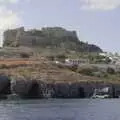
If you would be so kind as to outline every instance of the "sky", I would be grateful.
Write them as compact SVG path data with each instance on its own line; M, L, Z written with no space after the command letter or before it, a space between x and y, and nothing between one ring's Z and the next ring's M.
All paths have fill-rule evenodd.
M114 52L118 52L120 53L120 18L120 0L0 0L0 33L1 45L2 43L2 39L3 39L2 35L4 30L8 29L12 29L17 27L24 26L26 29L37 28L39 29L43 27L54 27L56 26L63 27L69 30L76 30L78 34L79 39L86 42L100 46L104 51Z

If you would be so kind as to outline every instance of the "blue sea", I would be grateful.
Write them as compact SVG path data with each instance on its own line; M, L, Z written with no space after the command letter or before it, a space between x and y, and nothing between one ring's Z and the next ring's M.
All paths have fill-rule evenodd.
M43 99L41 100L29 100L5 101L0 101L0 120L120 120L120 99Z

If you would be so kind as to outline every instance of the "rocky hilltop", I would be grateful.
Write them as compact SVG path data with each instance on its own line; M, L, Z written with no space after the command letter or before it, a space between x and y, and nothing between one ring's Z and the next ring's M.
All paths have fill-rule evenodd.
M20 27L22 28L12 29L14 30L8 30L4 32L4 46L15 47L22 46L33 47L50 48L57 48L68 50L72 50L80 52L102 52L102 51L98 46L86 43L83 42L79 40L77 35L76 31L69 31L63 28L59 27L51 27L43 28L40 30L33 29L33 30L26 31L25 32L24 27Z
M100 56L98 52L103 52L98 46L85 43L79 40L75 31L68 31L63 28L58 27L50 28L43 28L40 30L33 30L25 31L23 27L15 29L11 30L4 31L4 47L0 51L0 98L7 98L11 97L18 96L22 98L78 98L90 98L94 93L95 89L101 90L99 89L107 90L103 88L109 88L108 92L103 93L109 95L109 98L115 98L120 96L120 67L113 65L109 64L110 60L104 56Z

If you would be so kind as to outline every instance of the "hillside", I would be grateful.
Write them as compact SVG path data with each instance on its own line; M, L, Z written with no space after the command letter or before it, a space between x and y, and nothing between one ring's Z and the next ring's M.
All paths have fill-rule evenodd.
M102 51L98 46L86 43L79 40L77 35L76 31L67 31L66 29L59 27L47 28L43 28L40 30L35 30L37 29L26 31L25 31L23 27L22 28L18 28L13 30L8 30L4 32L4 46L14 47L23 46L31 47L48 48L64 50L70 50L80 52L102 52Z

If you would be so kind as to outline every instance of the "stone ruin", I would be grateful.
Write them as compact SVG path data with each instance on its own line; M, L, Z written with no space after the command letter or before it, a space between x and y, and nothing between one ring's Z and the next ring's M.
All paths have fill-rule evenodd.
M42 28L41 30L32 29L34 30L25 31L24 27L19 28L5 31L4 34L4 42L3 46L17 47L18 46L26 46L30 47L43 45L42 46L49 44L49 45L52 44L52 41L48 39L52 38L56 38L69 37L77 38L76 32L74 31L68 31L64 29L59 27L55 27L51 28L50 27L46 28Z

